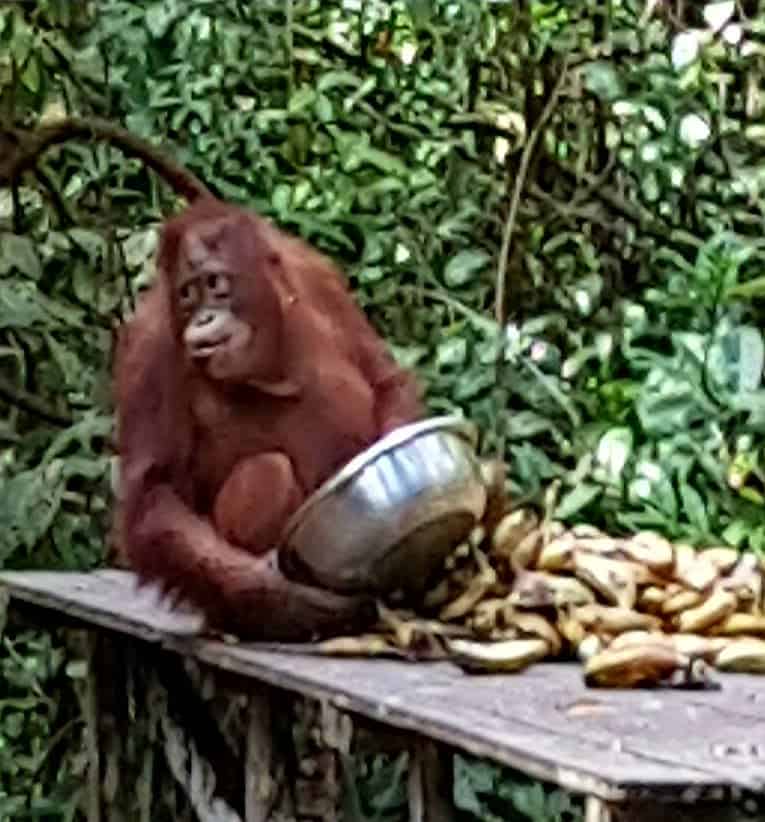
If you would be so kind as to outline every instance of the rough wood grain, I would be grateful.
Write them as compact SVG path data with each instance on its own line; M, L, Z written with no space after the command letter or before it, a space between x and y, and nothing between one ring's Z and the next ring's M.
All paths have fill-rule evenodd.
M446 768L444 753L432 740L421 736L417 736L412 739L409 749L408 798L409 814L409 822L455 822L456 814L452 801L451 768Z
M484 756L575 792L595 795L610 801L664 800L688 801L723 799L731 788L761 791L765 788L765 678L741 675L722 676L723 690L715 692L647 691L617 692L585 689L577 664L542 664L520 675L468 676L447 663L412 664L398 661L336 659L261 649L257 645L229 644L200 638L197 616L172 614L145 595L136 596L133 576L124 570L89 573L7 572L0 575L0 588L5 585L12 597L157 644L165 649L192 656L215 667L334 704L339 708Z
M245 781L246 790L244 822L269 822L276 799L277 786L272 773L274 756L272 736L272 724L270 694L262 688L257 688L250 694L248 707L249 719L246 744Z

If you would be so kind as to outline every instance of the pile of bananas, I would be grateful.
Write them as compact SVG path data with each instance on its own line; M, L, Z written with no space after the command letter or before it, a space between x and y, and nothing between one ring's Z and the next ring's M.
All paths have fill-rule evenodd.
M399 656L412 659L451 659L469 672L519 671L543 659L577 658L583 662L585 681L590 686L621 687L718 687L711 675L713 669L744 672L765 672L765 611L763 607L763 567L755 556L724 547L697 550L686 544L672 544L656 533L645 532L618 539L587 525L567 529L560 523L539 518L531 509L520 509L507 514L489 534L481 526L448 558L441 580L426 595L417 612L379 603L379 621L373 633L355 637L339 637L320 643L321 652L330 654Z

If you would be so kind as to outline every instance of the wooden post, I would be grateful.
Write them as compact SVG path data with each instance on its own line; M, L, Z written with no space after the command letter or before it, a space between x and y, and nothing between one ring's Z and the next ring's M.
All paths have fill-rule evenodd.
M249 717L247 732L245 764L245 822L268 822L277 798L277 783L273 777L274 757L270 695L268 689L262 686L249 695L248 711Z
M409 822L425 822L425 766L422 739L416 738L410 747L409 756L408 781L407 787L408 791Z
M451 775L446 765L449 753L439 748L435 741L422 737L414 737L410 746L409 751L408 793L410 822L452 822L455 818L451 792Z
M585 822L612 822L612 816L610 807L600 798L593 796L587 796L585 799Z
M85 646L87 670L83 706L85 725L85 741L88 759L87 788L87 822L101 822L101 765L99 731L99 709L97 663L97 655L99 639L98 632L90 630L85 633Z
M350 715L339 709L329 702L322 699L320 703L320 712L319 716L321 740L324 750L319 754L323 767L322 792L336 815L341 800L342 790L341 766L340 758L350 754L353 735L353 722Z

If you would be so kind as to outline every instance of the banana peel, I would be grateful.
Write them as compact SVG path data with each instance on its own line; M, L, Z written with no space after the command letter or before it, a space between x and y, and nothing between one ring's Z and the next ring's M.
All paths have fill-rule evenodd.
M675 580L685 587L702 593L710 589L719 578L719 571L711 561L695 550L691 545L679 544L674 547L675 558L674 573Z
M719 652L729 644L731 640L723 638L716 638L692 634L676 633L668 636L676 650L690 658L701 658L710 664L714 663Z
M459 619L465 616L486 596L497 581L497 575L493 568L488 565L472 578L468 586L457 598L444 606L439 613L439 620L447 622Z
M619 558L622 544L621 540L601 534L594 536L577 538L576 543L576 547L577 551L596 555L608 558Z
M629 609L634 607L637 597L637 585L633 567L629 563L577 550L574 556L574 572L576 576L596 591L610 604Z
M482 600L476 605L470 618L470 625L477 634L488 635L496 631L508 628L512 618L514 610L507 597L499 598L495 597Z
M715 591L702 603L696 607L682 612L675 617L677 630L681 633L701 633L730 616L736 609L738 602L736 595L728 591L720 589Z
M391 644L385 636L374 634L363 634L358 636L348 636L334 637L317 643L315 647L321 653L333 656L368 657L388 656L401 657L405 656L402 650Z
M731 637L746 636L754 638L765 638L765 616L740 612L731 614L715 626L712 627L710 633L716 636L727 637Z
M643 566L657 574L661 575L670 573L674 565L675 558L672 545L668 540L653 532L645 531L638 533L622 542L621 551L625 557Z
M756 614L762 612L763 600L763 575L758 558L751 554L743 554L733 569L720 583L721 588L734 592L742 604L746 605L749 612Z
M715 660L715 666L722 671L744 673L765 673L765 640L752 638L734 640L719 652Z
M670 617L680 613L697 607L705 601L705 594L695 590L680 589L666 598L661 607L661 613L666 616Z
M569 532L552 540L542 547L537 560L536 566L537 570L551 572L566 570L572 570L574 550L577 544L576 538Z
M527 509L520 509L506 514L500 521L491 535L491 553L501 557L509 558L516 546L530 533L538 529L540 524L537 515Z
M518 609L529 609L549 607L561 608L570 605L584 605L595 601L595 596L592 590L575 577L557 576L546 572L532 571L525 571L517 575L509 601Z
M656 585L649 585L641 590L638 595L636 607L650 614L658 614L662 613L664 604L670 595L669 589Z
M615 649L609 647L586 660L584 673L586 685L592 687L626 688L656 686L666 682L677 670L689 665L690 660L662 643L647 643L640 645L636 645Z
M742 555L736 549L722 546L703 549L702 556L707 560L713 564L720 574L724 575L730 573L736 565Z
M604 642L600 636L593 634L587 634L578 645L576 649L577 656L582 662L586 662L594 656L602 652L605 646Z
M472 672L499 673L518 672L545 658L549 652L549 645L545 640L534 638L530 639L511 639L503 642L483 643L459 639L447 640L447 648L453 660L461 667Z
M538 637L548 643L550 655L556 656L562 651L562 639L560 634L550 622L541 615L530 612L522 613L516 612L512 618L512 626L521 637Z
M573 614L573 609L567 608L559 610L556 625L558 632L571 648L577 649L585 639L587 635L584 627L581 622L577 620Z
M515 569L519 568L528 569L535 566L544 542L544 528L540 527L532 531L519 541L509 554L508 558Z
M643 630L647 631L660 629L661 621L655 616L616 606L607 606L596 604L590 604L574 609L573 615L588 631L616 635L630 631Z

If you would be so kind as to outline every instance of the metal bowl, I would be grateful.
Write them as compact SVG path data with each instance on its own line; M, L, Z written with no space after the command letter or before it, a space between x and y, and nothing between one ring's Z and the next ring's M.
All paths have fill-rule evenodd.
M476 451L477 431L474 425L459 417L448 416L432 418L396 429L356 457L318 488L290 518L281 540L280 557L285 572L339 592L389 593L399 591L406 596L420 593L456 546L464 540L483 514L487 495Z

